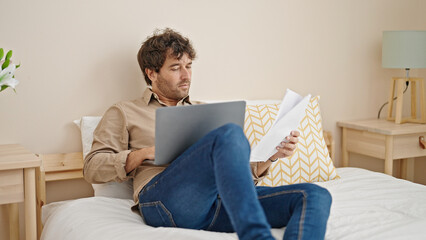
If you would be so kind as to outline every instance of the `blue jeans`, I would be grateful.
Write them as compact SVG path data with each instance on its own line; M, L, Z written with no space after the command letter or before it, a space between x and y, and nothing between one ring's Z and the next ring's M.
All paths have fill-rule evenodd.
M249 161L250 146L241 128L234 124L227 124L211 132L189 148L169 165L163 172L153 178L139 193L139 209L146 223L151 226L158 227L176 227L224 232L237 232L240 239L273 239L269 228L279 228L287 226L284 239L324 239L331 203L331 196L327 190L316 185L308 183L274 187L254 187Z

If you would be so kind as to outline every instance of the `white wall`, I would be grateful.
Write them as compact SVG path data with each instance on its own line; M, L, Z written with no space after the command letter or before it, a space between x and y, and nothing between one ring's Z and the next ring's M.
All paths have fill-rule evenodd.
M191 38L199 56L193 66L192 98L199 99L281 99L286 88L290 88L302 94L321 95L321 107L325 129L333 131L337 146L336 166L340 166L340 132L335 121L376 117L379 108L387 99L390 77L404 74L403 70L382 69L381 64L381 39L383 30L426 30L426 1L416 0L361 0L357 1L341 0L271 0L199 1L195 0L173 1L168 0L154 1L129 0L119 1L91 0L60 1L50 0L29 1L19 0L10 1L0 0L0 47L14 50L13 59L23 65L15 74L21 82L17 89L17 94L9 90L0 93L0 144L19 143L35 153L52 153L81 151L78 131L71 121L85 115L101 115L111 104L124 99L131 99L139 97L144 88L144 81L136 60L136 54L143 40L157 28L171 27ZM48 199L61 199L64 193L63 188L50 185L48 189ZM90 196L90 187L82 182L62 183L77 189L84 187L84 192L75 196ZM413 70L411 75L426 78L426 70ZM0 239L6 239L7 228L0 226ZM418 161L417 171L426 171L426 163ZM3 210L0 217L3 226L6 218ZM426 183L426 178L420 176L416 181Z

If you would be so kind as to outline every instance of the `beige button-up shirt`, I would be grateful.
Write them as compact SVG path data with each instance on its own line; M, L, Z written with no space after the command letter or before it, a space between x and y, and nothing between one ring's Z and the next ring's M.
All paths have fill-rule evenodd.
M138 201L138 195L141 190L151 179L164 170L168 166L160 166L154 165L152 160L146 160L138 167L127 175L125 169L127 157L130 152L143 148L150 147L155 145L155 112L157 108L166 106L149 87L144 92L142 98L131 101L125 101L115 104L107 110L94 132L93 144L91 150L85 159L83 172L85 180L91 183L103 183L112 181L121 182L133 177L134 200L136 204ZM251 163L252 174L255 184L268 173L267 169L259 177L257 174L257 163ZM178 102L178 106L195 104L199 104L202 102L191 102L188 96Z

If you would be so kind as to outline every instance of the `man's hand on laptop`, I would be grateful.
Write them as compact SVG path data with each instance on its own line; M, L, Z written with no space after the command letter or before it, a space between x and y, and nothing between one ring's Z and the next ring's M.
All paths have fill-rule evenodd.
M297 131L292 131L289 136L288 136L281 142L279 146L276 147L276 148L278 152L269 158L269 160L274 161L278 159L279 158L283 158L291 156L296 148L296 146L298 142L298 138L300 135L301 134Z
M151 147L144 148L131 152L128 156L126 161L126 165L125 167L126 173L129 173L140 165L141 165L144 160L153 160L155 157L155 145Z

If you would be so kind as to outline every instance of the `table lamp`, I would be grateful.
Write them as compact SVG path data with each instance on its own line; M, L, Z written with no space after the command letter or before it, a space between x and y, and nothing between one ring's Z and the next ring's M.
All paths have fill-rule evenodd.
M388 115L387 120L394 121L398 124L407 122L420 123L426 123L426 119L424 79L412 77L409 76L409 70L413 68L426 68L426 31L383 31L382 48L382 66L385 68L402 68L406 70L406 77L392 77L389 100ZM411 85L411 116L407 118L402 118L404 83L406 83L407 88L410 83ZM420 101L420 118L417 118L417 86L419 87L420 93L419 97ZM393 99L396 99L396 106L395 117L392 116L393 104Z

